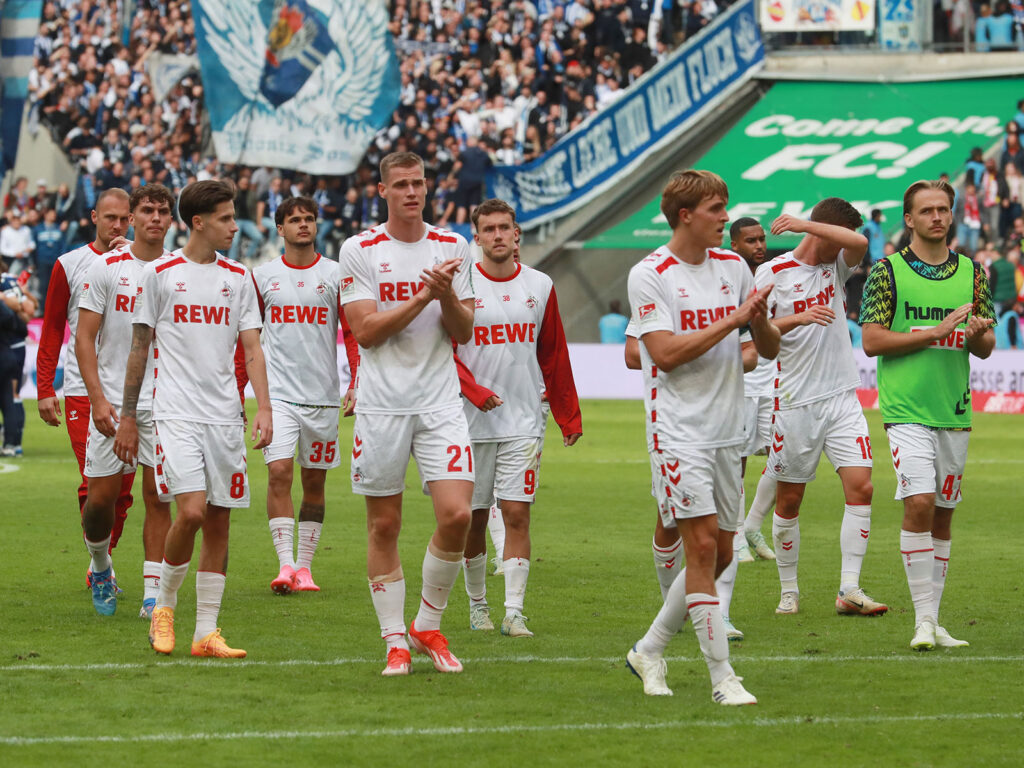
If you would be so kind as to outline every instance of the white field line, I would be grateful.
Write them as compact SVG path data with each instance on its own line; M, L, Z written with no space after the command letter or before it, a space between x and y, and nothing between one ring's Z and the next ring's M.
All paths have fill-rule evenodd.
M1024 720L1023 712L1001 712L969 713L956 712L945 714L896 716L870 715L859 717L829 717L797 716L791 717L693 721L586 723L554 723L542 725L513 725L468 727L345 729L321 731L251 731L216 733L203 732L142 734L123 736L62 736L38 737L0 736L0 744L8 746L26 746L60 744L121 743L173 743L211 741L276 740L372 738L455 736L557 732L640 731L693 728L804 728L815 725L838 726L870 724L925 723L949 721Z
M303 659L266 661L248 659L225 662L188 659L156 660L151 663L42 664L15 664L0 666L0 673L33 672L73 672L151 670L166 667L198 667L228 670L238 667L327 667L384 663L381 657L354 657L321 660ZM731 654L731 660L739 665L766 663L813 663L822 662L854 663L858 662L873 663L879 662L956 664L961 663L1024 663L1024 655L992 656L957 655L953 652L908 655L836 656L825 654L815 654L780 656L749 656ZM625 664L624 655L613 657L582 657L502 656L471 658L461 657L465 664L520 664L529 663L552 664ZM666 661L676 663L705 663L702 657L665 656Z

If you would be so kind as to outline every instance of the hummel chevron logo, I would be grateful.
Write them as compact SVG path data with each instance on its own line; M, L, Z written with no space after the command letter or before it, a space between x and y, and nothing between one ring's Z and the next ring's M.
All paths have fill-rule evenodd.
M860 529L860 534L863 539L868 539L870 531L864 529Z
M675 562L675 558L672 558L672 559L666 562L665 567L667 569L672 569L674 566Z
M354 435L354 442L355 444L353 448L352 453L353 458L359 458L362 454L361 446L363 441L357 436L359 435Z
M773 437L773 450L777 453L781 452L783 446L784 440L784 436L776 432Z
M781 545L784 550L789 551L793 548L793 543L794 542L791 541L787 542L782 542Z
M899 447L893 449L892 452L894 468L898 469L900 466L899 451Z
M669 481L674 485L678 485L678 484L681 479L681 475L677 474L678 475L671 475L671 473L668 477Z
M666 466L668 467L669 471L673 472L677 470L679 466L679 462L678 460L674 462L666 462Z

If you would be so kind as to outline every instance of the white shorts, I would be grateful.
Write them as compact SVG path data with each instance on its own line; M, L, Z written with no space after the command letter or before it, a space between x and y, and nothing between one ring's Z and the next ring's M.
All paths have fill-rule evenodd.
M744 397L744 425L746 442L741 448L741 456L763 455L772 439L773 407L773 399L769 397Z
M895 499L901 500L914 495L935 493L935 506L953 510L961 500L961 482L967 459L969 431L935 429L918 424L894 424L887 427L887 433L893 465L898 480Z
M658 452L658 468L654 476L655 484L658 489L657 501L664 527L675 527L675 520L717 515L719 530L736 531L742 526L743 512L740 502L741 475L739 446L716 448L674 449Z
M114 437L106 437L97 429L94 422L90 419L86 443L85 461L83 476L97 478L134 472L138 464L155 468L157 464L157 442L152 419L151 411L137 411L137 422L139 442L136 464L129 464L121 461L114 452Z
M416 459L422 481L455 480L474 481L474 460L467 422L461 404L444 410L416 415L356 414L353 437L351 472L353 493L368 496L388 496L400 493L405 489L405 476L410 456Z
M263 449L265 463L284 459L293 460L298 446L298 462L301 467L313 469L329 469L339 466L341 462L337 445L339 428L339 408L297 405L278 400L271 400L273 424L273 439L270 445Z
M158 487L164 485L172 496L190 492L205 491L208 504L230 508L242 508L250 506L243 425L218 425L179 420L155 420L155 427L161 451L157 469Z
M768 456L766 472L781 481L793 483L809 483L815 478L817 466L823 451L834 468L857 466L872 467L870 438L865 417L854 389L829 399L790 409L775 411L773 433Z
M538 482L542 440L538 438L521 438L498 443L492 442L473 442L473 455L475 463L475 482L471 509L489 509L493 504L495 499L533 503Z

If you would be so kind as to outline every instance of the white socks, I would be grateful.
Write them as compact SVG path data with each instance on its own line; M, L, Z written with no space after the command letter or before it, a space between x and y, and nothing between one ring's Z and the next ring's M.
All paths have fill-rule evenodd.
M744 522L744 531L752 533L760 530L764 519L774 506L776 500L777 478L763 471L758 481L753 501Z
M946 578L951 547L951 541L933 538L932 542L934 550L934 559L932 581L933 607L933 616L937 625L940 604L944 589Z
M269 519L269 527L271 532L273 543L279 559L280 568L287 566L296 566L293 557L293 542L294 520L290 517L276 517Z
M666 548L659 548L652 539L652 550L657 579L661 591L663 602L666 598L670 587L682 569L682 541L680 537L673 545Z
M162 566L161 562L151 561L144 561L143 567L144 583L144 599L154 599L158 596L160 584L160 578Z
M907 580L915 611L915 624L919 624L924 618L933 618L937 613L935 606L933 588L934 552L933 541L930 532L911 532L900 530L900 548Z
M787 519L780 517L776 512L773 516L773 538L775 545L776 561L780 579L781 592L799 592L797 584L797 570L799 555L800 539L799 518Z
M742 528L733 538L733 555L730 563L715 582L715 587L718 597L721 613L725 618L730 615L731 600L733 595L738 568L738 552L745 540Z
M505 602L506 614L522 614L524 603L525 592L530 566L530 560L523 558L509 558L503 562L505 581Z
M709 594L695 593L686 595L687 606L693 627L709 670L713 688L734 672L729 663L728 641L726 631L718 598Z
M198 641L217 629L217 621L224 591L226 578L224 574L206 571L197 571L196 578L196 597L197 601L196 618L196 627L193 640Z
M296 569L311 568L312 559L317 549L322 529L322 523L311 521L298 521L298 541L297 548Z
M83 537L88 550L92 558L91 571L94 573L101 573L111 568L111 560L108 552L111 539L109 535L104 540L95 542Z
M441 559L428 548L424 558L422 569L423 580L419 610L414 621L416 630L421 631L440 630L440 623L443 612L447 605L448 597L462 567L462 553L455 553L454 560ZM449 553L440 553L447 557Z
M404 607L406 592L406 584L400 568L393 573L380 578L391 580L385 581L369 581L371 598L381 629L381 637L386 642L388 650L396 646L408 650L409 646L406 640L406 626L404 622Z
M505 528L502 513L498 506L494 505L489 509L488 524L488 531L495 549L495 552L498 562L503 562L504 558L503 556L505 537Z
M156 607L163 607L176 608L177 594L189 569L190 561L177 565L169 564L166 559L162 561L159 591L157 597Z
M486 553L482 553L472 558L464 558L463 562L464 570L464 579L466 591L470 599L470 605L486 604L486 574L487 558Z
M680 630L684 624L688 615L685 582L685 569L683 569L669 589L662 606L644 637L636 643L637 651L646 655L661 656L670 641Z
M864 558L867 548L871 524L871 505L852 505L846 504L840 532L841 568L840 593L856 590L859 586L859 579Z

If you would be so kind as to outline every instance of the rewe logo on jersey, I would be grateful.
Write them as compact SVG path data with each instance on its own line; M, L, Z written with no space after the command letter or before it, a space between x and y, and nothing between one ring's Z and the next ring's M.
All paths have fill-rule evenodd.
M731 305L723 307L702 308L695 310L683 310L680 312L681 330L698 330L705 329L713 323L724 318L736 311L736 306Z
M300 305L287 305L285 306L271 306L269 314L270 322L286 324L310 324L327 325L329 312L327 307L323 306L317 307L312 307Z
M816 305L825 306L829 305L835 296L835 288L834 284L830 284L822 291L813 297L809 297L806 301L800 300L794 301L794 307L793 312L796 314L803 312L810 306Z
M424 283L412 281L401 281L395 283L385 282L379 283L379 293L380 301L384 302L389 301L407 301L424 287Z
M230 307L214 307L203 305L189 305L175 304L173 308L173 322L178 323L208 324L215 325L229 325Z
M505 324L498 324L479 326L474 326L474 342L477 346L523 342L535 342L536 323L507 323Z

